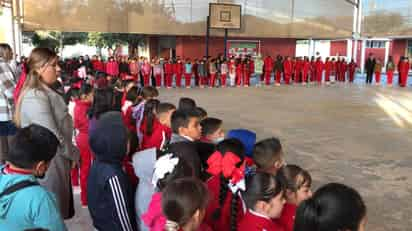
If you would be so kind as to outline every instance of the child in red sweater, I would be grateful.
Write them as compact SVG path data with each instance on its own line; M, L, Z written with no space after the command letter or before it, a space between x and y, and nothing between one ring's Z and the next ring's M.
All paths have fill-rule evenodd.
M136 136L136 123L132 115L134 105L136 104L139 99L138 94L138 89L135 85L128 90L125 98L125 102L122 107L122 117L125 125L129 132L134 133Z
M283 157L283 153L281 144L278 138L273 137L261 141L255 144L253 155L253 159L258 171L266 172L275 176L277 174L278 170L282 168L285 163Z
M311 188L312 179L309 173L305 170L298 166L294 165L287 165L281 169L278 173L278 178L282 181L285 186L286 203L278 220L279 224L284 228L284 231L293 231L294 224L296 212L297 207L304 201L311 197L312 197L312 193Z
M241 231L283 231L282 227L273 220L280 217L285 201L283 194L283 188L281 182L276 177L264 172L259 172L246 178L246 190L242 193L242 197L247 205L248 211L241 221L238 225L238 230Z
M121 110L123 114L125 113L128 107L132 105L135 101L135 98L134 98L131 100L127 100L127 95L129 91L132 87L137 87L136 86L135 82L131 80L126 80L121 83L125 86L121 89L123 92L123 93L121 101ZM137 88L136 88L136 92L137 92Z
M206 211L205 222L215 231L231 231L236 230L237 224L245 214L246 209L243 205L239 193L240 186L238 184L243 178L245 163L244 165L245 148L239 140L235 139L226 139L217 145L217 151L211 155L207 161L208 167L207 172L213 176L207 181L207 185L211 198Z
M207 143L210 143L217 144L225 139L225 134L222 127L223 123L223 121L219 119L210 117L202 120L201 123L202 131L202 135L200 141Z
M159 96L159 92L158 91L155 87L149 86L148 87L144 87L141 91L141 98L138 103L134 104L132 110L132 118L134 119L135 123L136 131L139 142L140 143L144 135L140 132L140 128L144 117L144 108L145 104L148 100L153 99Z
M141 129L142 134L143 132L143 137L141 145L142 150L153 148L160 150L166 145L171 138L172 131L171 128L171 116L176 109L175 105L168 103L162 103L155 105L154 100L149 100L145 106L145 118L142 124ZM153 106L156 106L154 110Z
M82 206L87 206L87 181L92 160L92 152L91 152L88 139L89 139L89 121L88 112L92 102L93 98L93 89L91 85L87 84L83 84L80 89L80 99L75 102L74 113L74 126L79 132L76 138L76 143L79 149L81 158L80 171L81 202Z

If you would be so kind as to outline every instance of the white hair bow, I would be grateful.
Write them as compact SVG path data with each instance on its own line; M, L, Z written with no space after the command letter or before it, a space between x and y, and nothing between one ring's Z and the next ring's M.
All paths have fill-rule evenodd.
M244 191L246 190L245 179L241 179L241 180L234 184L230 181L228 185L229 188L233 194L234 194L240 191Z
M179 162L179 158L177 157L173 157L172 159L173 154L166 154L158 159L155 164L154 167L154 171L152 179L152 184L156 187L158 180L163 179L166 174L169 173L173 172L173 171L175 167Z

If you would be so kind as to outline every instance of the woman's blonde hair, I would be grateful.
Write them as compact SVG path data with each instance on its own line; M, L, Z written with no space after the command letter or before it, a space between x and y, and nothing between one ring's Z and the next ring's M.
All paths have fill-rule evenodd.
M20 94L17 100L14 121L17 127L21 127L21 103L22 99L26 93L28 91L32 89L40 90L44 90L43 85L41 79L41 73L38 72L38 70L46 65L55 58L57 57L57 54L49 48L36 48L32 50L32 51L28 59L27 64L27 72L26 79Z

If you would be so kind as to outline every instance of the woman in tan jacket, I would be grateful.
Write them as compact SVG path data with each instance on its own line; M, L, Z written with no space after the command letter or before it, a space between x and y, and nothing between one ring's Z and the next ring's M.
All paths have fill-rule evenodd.
M57 73L60 69L57 64L58 59L56 53L49 49L45 48L34 48L30 55L27 66L28 74L16 107L15 122L18 127L25 127L31 124L37 124L47 128L54 133L59 140L60 144L55 157L51 161L47 173L40 183L56 196L57 203L64 219L71 218L74 214L73 195L72 190L70 173L72 164L78 162L79 158L79 153L72 143L73 127L72 119L68 112L67 107L62 96L50 87L57 81Z

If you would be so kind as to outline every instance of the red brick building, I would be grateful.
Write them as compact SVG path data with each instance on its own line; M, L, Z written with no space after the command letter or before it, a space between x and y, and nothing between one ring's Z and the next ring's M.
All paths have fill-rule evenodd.
M362 59L362 53L364 52L363 62L367 57L371 53L377 58L381 60L386 62L388 57L392 56L396 65L400 59L400 57L405 56L412 57L412 39L399 38L399 39L393 38L395 39L374 39L363 41L365 42L358 41L356 56L356 60L358 64L363 64ZM353 42L352 45L352 54L348 55L348 40L337 40L331 41L330 54L331 56L335 56L338 54L341 56L352 56L356 53L354 51L355 47ZM363 45L365 47L363 51Z

